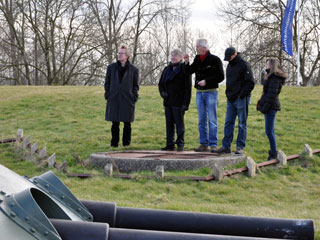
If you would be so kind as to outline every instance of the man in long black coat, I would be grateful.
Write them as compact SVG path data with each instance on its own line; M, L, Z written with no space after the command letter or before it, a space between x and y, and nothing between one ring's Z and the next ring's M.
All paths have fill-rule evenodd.
M111 147L118 147L119 139L119 130L120 122L124 122L123 135L122 142L123 146L129 146L131 141L131 124L134 120L134 116L135 104L138 99L138 93L139 87L138 83L139 75L139 70L129 62L130 55L128 49L123 45L118 52L117 62L110 64L107 69L104 88L105 90L105 98L107 101L105 121L112 121L111 134L112 132Z

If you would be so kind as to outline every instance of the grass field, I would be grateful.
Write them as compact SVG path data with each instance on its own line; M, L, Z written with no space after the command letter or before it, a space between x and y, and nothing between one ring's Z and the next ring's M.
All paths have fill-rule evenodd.
M264 169L254 178L249 178L242 174L216 182L169 181L163 180L146 180L138 177L132 181L105 177L101 170L93 168L83 168L75 163L74 155L85 161L91 153L116 150L110 147L110 123L104 121L105 103L103 96L103 87L12 87L0 86L0 139L15 137L18 128L23 128L25 136L30 135L32 142L38 142L40 148L46 146L49 154L56 153L58 163L68 161L68 172L84 172L93 174L94 178L82 180L68 177L60 172L54 171L78 198L116 202L120 206L142 207L219 213L267 217L314 219L316 228L316 239L319 240L320 226L319 186L320 178L320 155L316 156L312 159L306 158L290 162L287 167L269 167ZM282 111L278 113L276 120L276 128L278 147L288 155L301 153L306 142L313 149L320 149L320 87L308 88L284 87L280 97L282 105ZM161 100L157 88L142 86L140 90L136 110L135 122L133 124L132 143L129 149L159 149L165 145L165 119ZM255 104L262 91L261 86L257 86L253 92L248 121L248 135L245 153L259 163L266 159L269 146L264 131L264 116L255 110ZM31 176L39 175L48 169L23 160L14 150L14 144L0 144L0 163L21 174ZM199 137L197 127L197 112L195 104L195 90L189 110L185 116L186 132L185 138L186 142L185 148L190 150L199 145ZM226 102L223 85L219 92L218 118L219 122L219 145L222 141ZM209 168L195 171L169 173L176 175L206 175L210 173Z

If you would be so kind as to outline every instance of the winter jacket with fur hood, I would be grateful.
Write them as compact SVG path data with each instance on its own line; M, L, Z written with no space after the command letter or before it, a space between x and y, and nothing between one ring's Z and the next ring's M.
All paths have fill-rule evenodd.
M271 110L281 111L281 106L280 104L279 97L278 97L280 93L285 80L288 76L286 73L281 73L275 72L270 75L266 81L264 81L263 92L258 104L257 109L258 110L265 114L266 114Z

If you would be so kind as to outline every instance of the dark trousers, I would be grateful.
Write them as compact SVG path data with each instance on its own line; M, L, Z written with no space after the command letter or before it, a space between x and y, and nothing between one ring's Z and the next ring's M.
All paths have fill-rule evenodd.
M183 147L184 145L184 135L185 131L184 118L184 111L182 111L180 107L165 107L166 127L166 146L172 146L176 144ZM177 138L175 142L174 139L175 130L176 128Z
M111 142L111 146L116 147L118 147L120 130L120 122L114 122L113 120L111 130L112 137ZM129 146L131 141L131 131L132 131L130 122L124 122L123 134L122 141L123 146Z

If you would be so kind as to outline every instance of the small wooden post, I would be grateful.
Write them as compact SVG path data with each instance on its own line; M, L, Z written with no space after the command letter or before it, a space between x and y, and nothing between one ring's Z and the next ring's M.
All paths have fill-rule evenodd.
M20 142L23 137L23 129L18 129L17 132L17 137L16 138L17 142Z
M313 152L311 148L308 144L305 144L304 147L304 149L306 153L309 157L312 157L313 156Z
M54 167L56 163L56 155L54 152L48 159L48 167Z
M285 153L281 150L279 150L277 154L277 160L279 160L279 165L282 166L286 166L287 164L287 157Z
M23 144L23 148L26 149L29 147L30 143L30 136L28 136L24 139Z
M104 168L104 172L106 176L111 177L113 174L113 165L111 164L106 164Z
M214 177L216 181L221 181L223 179L224 175L224 170L222 166L218 164L214 163L216 164L213 164L212 168Z
M250 177L254 177L256 174L257 165L254 160L251 157L247 157L246 162L246 163L248 170L248 176Z
M39 153L39 157L42 159L47 157L47 151L45 146Z
M159 165L157 166L156 167L155 174L156 178L158 178L159 179L164 177L164 166L163 165Z
M36 142L32 144L31 147L31 154L35 154L38 149L38 143Z

